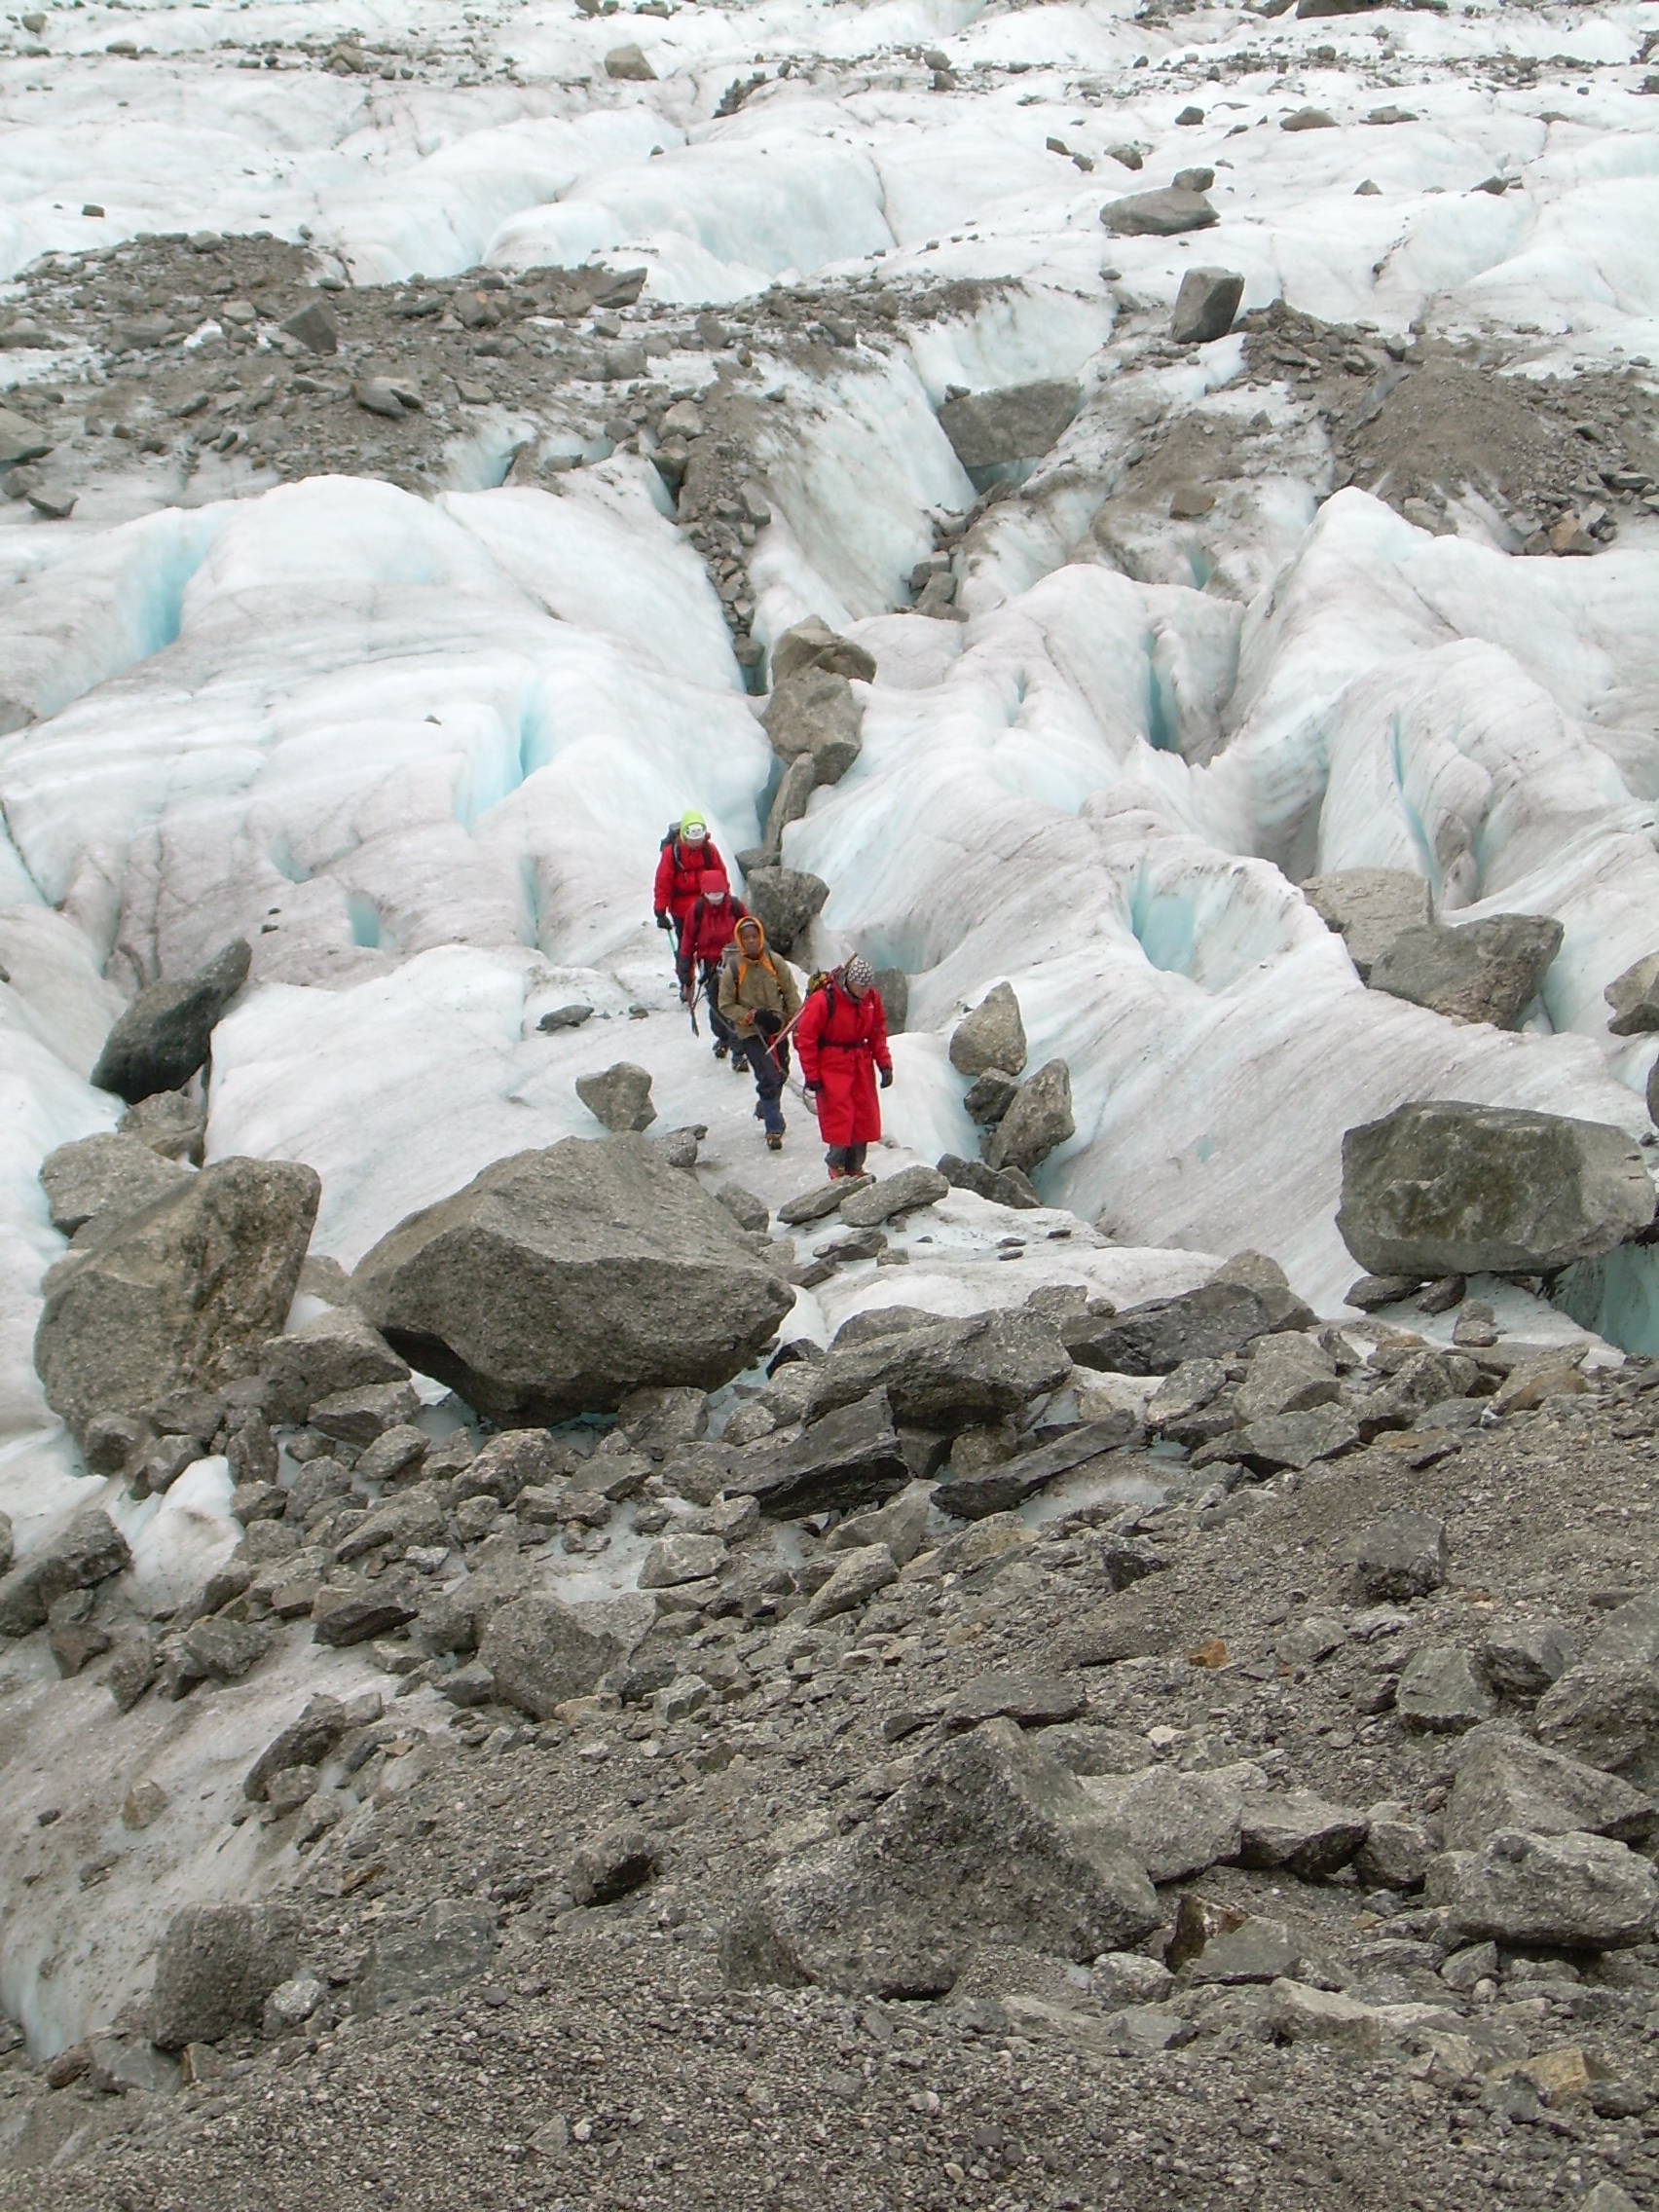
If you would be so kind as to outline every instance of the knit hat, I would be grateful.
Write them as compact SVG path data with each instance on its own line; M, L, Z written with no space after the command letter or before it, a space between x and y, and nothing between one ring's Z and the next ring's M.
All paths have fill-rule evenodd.
M850 987L860 992L866 991L874 985L875 974L871 965L863 955L855 954L844 964L843 973L845 980Z

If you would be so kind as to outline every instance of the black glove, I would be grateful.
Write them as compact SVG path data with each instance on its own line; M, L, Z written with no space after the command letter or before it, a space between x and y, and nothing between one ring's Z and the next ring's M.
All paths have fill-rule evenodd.
M753 1014L753 1027L762 1035L769 1038L775 1036L783 1026L779 1016L772 1011L763 1009Z
M894 1079L893 1069L889 1067L880 1071L880 1088L885 1089L891 1087Z
M660 912L655 915L656 926L661 930L670 931L674 927L672 916L667 912Z
M817 1082L808 1082L803 1084L803 1095L810 1104L816 1106L820 1095L821 1088Z

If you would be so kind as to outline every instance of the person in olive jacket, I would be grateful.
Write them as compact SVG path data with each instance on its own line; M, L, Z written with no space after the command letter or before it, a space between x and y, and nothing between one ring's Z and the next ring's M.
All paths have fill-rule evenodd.
M756 1116L763 1122L768 1149L781 1151L787 1125L779 1103L789 1065L789 1047L784 1032L799 1014L802 1000L790 964L767 949L764 928L755 915L745 915L736 925L735 940L722 956L718 996L719 1012L732 1033L731 1051L733 1062L746 1061L754 1073L757 1094Z

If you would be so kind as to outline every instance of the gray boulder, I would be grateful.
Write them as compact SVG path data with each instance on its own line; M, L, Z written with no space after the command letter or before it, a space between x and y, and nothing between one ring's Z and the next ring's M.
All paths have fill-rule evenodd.
M1554 1620L1532 1621L1493 1621L1483 1632L1479 1648L1482 1671L1494 1689L1505 1695L1521 1698L1540 1698L1562 1675L1577 1661L1577 1650L1564 1625Z
M787 956L829 900L829 885L813 874L782 866L759 866L746 872L747 903L760 920L772 947Z
M1550 916L1502 915L1456 927L1431 924L1407 930L1372 962L1368 987L1460 1019L1486 1021L1506 1029L1516 1028L1540 988L1564 940L1564 925Z
M1052 380L947 399L938 410L938 420L964 469L971 473L1041 458L1051 450L1076 417L1082 394L1073 382Z
M1000 1672L977 1677L952 1696L940 1719L945 1733L958 1733L995 1718L1007 1718L1027 1729L1062 1726L1078 1721L1088 1707L1087 1692L1080 1686L1057 1677Z
M568 1607L550 1597L536 1595L520 1598L494 1610L479 1644L478 1657L493 1676L499 1697L538 1719L548 1719L563 1701L592 1692L605 1673L625 1657L624 1643L602 1622L587 1622L579 1609Z
M1136 1944L1159 1923L1160 1907L1150 1881L1079 1782L1012 1720L994 1719L947 1742L852 1835L780 1868L755 1908L725 1934L721 1951L729 1980L814 1982L836 1989L897 1998L942 1994L954 1984L974 1947L993 1936L1079 1962Z
M717 1534L670 1531L658 1537L650 1546L639 1570L638 1587L642 1590L670 1589L716 1574L729 1557L727 1547Z
M1318 1461L1332 1459L1352 1449L1361 1439L1361 1431L1346 1408L1328 1404L1309 1411L1264 1418L1237 1430L1228 1440L1225 1451L1260 1474L1304 1469Z
M1444 1849L1440 1826L1412 1816L1402 1802L1389 1802L1369 1807L1367 1836L1352 1863L1358 1879L1365 1888L1409 1891L1421 1887L1429 1863Z
M955 1431L1011 1414L1044 1391L1059 1386L1071 1367L1054 1323L1028 1311L982 1314L908 1330L831 1352L814 1368L804 1412L808 1423L875 1390L884 1390L898 1421Z
M1659 1816L1652 1798L1620 1779L1491 1721L1469 1731L1454 1751L1455 1782L1444 1815L1445 1842L1453 1849L1475 1849L1496 1832L1514 1829L1541 1835L1588 1831L1631 1842L1648 1835Z
M353 1278L359 1305L394 1348L458 1390L465 1401L503 1423L556 1420L586 1411L614 1408L630 1391L646 1386L719 1387L758 1354L793 1302L790 1288L756 1257L730 1212L636 1136L597 1141L571 1140L494 1163L455 1196L409 1217L366 1254Z
M350 1308L330 1308L290 1333L269 1339L259 1353L264 1405L270 1420L298 1424L307 1420L313 1406L339 1393L407 1382L410 1368L359 1313Z
M1186 1774L1169 1765L1157 1765L1128 1776L1098 1776L1082 1779L1082 1788L1125 1843L1130 1856L1157 1885L1177 1880L1237 1856L1245 1793L1238 1775L1224 1769Z
M1489 1837L1477 1852L1448 1854L1430 1865L1426 1887L1429 1902L1447 1905L1451 1932L1465 1942L1491 1938L1502 1943L1599 1951L1645 1941L1659 1919L1659 1880L1651 1863L1620 1842L1593 1834L1537 1835L1506 1829Z
M126 1217L176 1189L189 1179L188 1171L169 1162L134 1135L99 1134L58 1147L43 1161L39 1172L54 1229L70 1237L90 1223L99 1225Z
M805 816L819 780L814 756L806 751L791 761L780 781L767 813L761 847L763 858L757 865L776 865L780 856L784 831L789 827Z
M352 1994L352 2011L369 2016L416 2000L443 1995L475 1980L491 1965L498 1942L497 1913L494 1906L464 1903L453 1899L438 1899L413 1923L387 1931L377 1937Z
M336 1391L312 1403L308 1416L311 1425L331 1439L361 1451L394 1428L415 1422L420 1410L420 1399L410 1382L404 1381L360 1385Z
M1065 1318L1060 1330L1067 1349L1078 1364L1108 1372L1164 1376L1192 1358L1225 1359L1280 1325L1259 1295L1244 1285L1211 1282L1172 1298L1149 1302L1115 1316L1097 1317L1085 1312Z
M1209 1278L1210 1283L1241 1285L1253 1292L1269 1311L1274 1332L1301 1332L1312 1326L1315 1316L1306 1303L1295 1293L1281 1265L1266 1254L1246 1249L1228 1258Z
M604 64L607 76L613 80L637 82L656 82L656 73L638 43L628 43L610 50L605 56Z
M925 1535L929 1512L929 1493L925 1484L915 1483L882 1505L850 1515L831 1530L827 1545L831 1552L883 1543L901 1569L916 1555Z
M313 300L286 319L281 326L284 332L317 354L332 354L338 350L340 326L336 317L323 301Z
M813 1594L801 1617L807 1627L857 1610L898 1578L899 1568L885 1543L874 1543L848 1550L840 1556L829 1579Z
M886 1030L890 1037L903 1033L907 1026L909 978L905 971L896 968L876 968L874 986L882 1001Z
M1611 1610L1586 1655L1586 1664L1596 1667L1632 1663L1659 1667L1659 1591L1646 1591Z
M996 984L980 1003L958 1023L951 1036L948 1050L952 1067L965 1076L979 1077L993 1070L1001 1071L1005 1079L1017 1077L1025 1065L1028 1047L1017 997L1007 981Z
M996 1513L1013 1512L1026 1499L1064 1475L1133 1441L1137 1429L1133 1416L1125 1411L1107 1419L1071 1427L1045 1444L1030 1449L980 1471L961 1475L940 1484L931 1494L940 1510L956 1519L982 1520Z
M733 1456L724 1488L728 1497L754 1496L765 1514L789 1519L832 1510L845 1512L883 1502L906 1488L910 1474L893 1422L888 1397L880 1388L828 1413L796 1438L778 1443L767 1440Z
M1432 920L1431 887L1425 878L1407 870L1361 868L1335 872L1303 881L1302 895L1330 929L1342 935L1351 961L1362 981L1369 978L1373 965L1407 930L1422 928Z
M1173 236L1212 227L1220 220L1217 211L1202 193L1173 187L1125 196L1101 207L1100 221L1110 232L1122 236Z
M1225 335L1231 330L1245 289L1242 275L1214 267L1194 267L1184 273L1173 312L1170 336L1177 345L1206 344Z
M1608 1772L1626 1771L1641 1782L1659 1779L1659 1672L1640 1661L1600 1666L1581 1665L1568 1669L1540 1699L1533 1717L1539 1741Z
M1445 1526L1438 1518L1408 1510L1396 1510L1362 1528L1346 1548L1360 1593L1372 1602L1408 1600L1423 1597L1443 1584L1446 1565Z
M1454 1646L1430 1646L1417 1653L1401 1672L1396 1694L1396 1711L1408 1726L1434 1733L1459 1733L1490 1717L1494 1703L1466 1652Z
M1270 1983L1302 1972L1305 1947L1285 1923L1266 1916L1246 1915L1235 1925L1209 1934L1190 1965L1189 1977L1195 1985L1236 1987ZM1203 1934L1200 1916L1192 1916L1199 1921L1189 1941ZM1182 1929L1178 1920L1177 1941Z
M875 1227L902 1213L932 1205L947 1196L951 1186L938 1170L919 1164L903 1169L892 1176L872 1181L846 1197L840 1208L841 1220L851 1228Z
M1246 1795L1241 1812L1239 1857L1244 1865L1261 1868L1284 1867L1302 1879L1314 1880L1335 1872L1354 1856L1368 1832L1368 1817L1355 1809L1332 1805L1309 1789L1293 1788L1283 1791L1257 1791Z
M1635 1141L1613 1126L1540 1113L1446 1100L1407 1103L1383 1119L1346 1130L1343 1144L1343 1194L1336 1225L1359 1264L1379 1275L1412 1275L1420 1280L1456 1273L1546 1272L1605 1253L1654 1220L1654 1189Z
M936 1164L952 1188L968 1190L986 1200L1016 1210L1038 1210L1043 1202L1022 1170L1014 1167L994 1170L982 1161L966 1160L947 1153Z
M863 707L846 677L819 665L804 668L775 686L762 719L776 756L789 765L804 758L811 762L816 784L830 786L837 784L861 754Z
M850 679L872 682L876 673L876 660L864 646L831 631L819 616L810 616L783 633L771 649L770 669L773 684L779 684L804 671L821 668Z
M19 1637L45 1624L54 1605L68 1593L91 1589L126 1569L132 1560L126 1538L100 1506L87 1506L78 1511L55 1535L36 1549L0 1580L0 1636Z
M298 1766L318 1767L335 1749L348 1726L347 1710L341 1702L323 1693L311 1699L297 1720L287 1726L266 1747L243 1779L243 1796L251 1802L263 1801L273 1776Z
M608 1826L577 1847L567 1871L567 1886L578 1905L589 1906L610 1903L640 1888L658 1871L663 1852L662 1840L635 1822L624 1822Z
M114 1092L131 1104L156 1092L181 1089L206 1061L213 1028L247 977L252 956L247 940L238 938L210 962L184 980L155 982L143 988L111 1029L90 1079L93 1087Z
M1612 1013L1607 1024L1609 1034L1623 1036L1659 1031L1659 952L1645 956L1632 965L1604 988L1604 996Z
M1000 1122L1018 1093L1019 1086L1017 1077L998 1068L987 1069L974 1080L963 1099L964 1108L977 1124L988 1128Z
M1068 1065L1057 1057L1046 1063L1020 1087L990 1140L987 1163L994 1172L1014 1167L1027 1174L1075 1133Z
M614 1132L644 1131L657 1117L650 1099L651 1077L648 1071L633 1063L619 1062L605 1070L576 1077L574 1087L580 1100L608 1130Z
M1255 1340L1249 1348L1250 1360L1247 1375L1237 1393L1237 1413L1242 1421L1249 1422L1270 1417L1306 1412L1336 1403L1341 1394L1334 1360L1317 1342L1298 1332L1272 1332Z
M255 1370L263 1343L282 1328L291 1307L321 1192L315 1171L301 1163L235 1159L210 1165L111 1231L83 1256L71 1256L55 1268L35 1338L34 1359L49 1403L79 1436L94 1414L139 1413L175 1390L213 1390Z
M190 1906L174 1915L158 1948L156 1971L145 2018L150 2041L163 2049L177 2050L192 2043L214 2043L239 2029L260 2026L267 1998L297 1972L299 1953L298 1914L288 1905L243 1903Z
M206 1121L206 1104L186 1090L156 1092L129 1107L119 1121L117 1134L137 1139L162 1158L200 1166L203 1163Z

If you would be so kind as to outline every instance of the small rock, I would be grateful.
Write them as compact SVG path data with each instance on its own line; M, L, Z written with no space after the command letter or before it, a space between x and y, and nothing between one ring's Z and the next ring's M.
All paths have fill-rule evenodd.
M1356 1583L1362 1595L1374 1602L1385 1600L1406 1601L1423 1597L1443 1584L1447 1561L1444 1524L1435 1517L1403 1509L1386 1515L1363 1528L1347 1547Z
M660 1535L651 1545L639 1572L638 1585L641 1590L666 1589L702 1579L719 1571L728 1557L726 1546L718 1536L681 1533Z
M299 1927L292 1908L284 1905L219 1904L188 1907L173 1916L160 1944L145 2024L151 2041L164 2050L178 2050L192 2042L214 2043L239 2028L261 2025L266 1999L296 1973Z
M871 1544L844 1554L828 1581L811 1598L801 1616L804 1625L811 1626L862 1606L880 1590L896 1579L899 1570L886 1544Z
M1279 128L1284 131L1293 132L1336 128L1335 120L1327 111L1311 106L1306 106L1281 120Z
M643 1886L654 1876L660 1865L661 1842L638 1824L620 1824L604 1829L577 1849L567 1871L566 1884L577 1905L591 1906L610 1903Z
M1113 234L1126 236L1173 236L1212 227L1219 219L1217 211L1203 194L1171 188L1135 194L1108 203L1101 210L1100 221Z
M166 1791L155 1781L146 1779L132 1786L122 1805L122 1824L129 1830L140 1831L151 1825L166 1808L168 1801Z
M1294 1788L1280 1792L1255 1792L1245 1795L1241 1816L1239 1859L1248 1867L1285 1867L1302 1879L1314 1880L1333 1873L1351 1859L1365 1839L1369 1824L1365 1815L1349 1808L1331 1805L1309 1789Z
M281 323L281 331L320 356L337 352L341 326L332 312L322 301L313 301Z
M895 1215L932 1205L947 1196L950 1186L936 1169L916 1164L887 1178L866 1184L842 1199L841 1220L850 1228L869 1228L886 1222Z
M1495 1691L1522 1698L1539 1698L1576 1661L1577 1653L1567 1629L1558 1621L1493 1622L1483 1633L1479 1649L1482 1672Z
M322 2003L326 1993L323 1983L313 1975L301 1974L292 1977L277 1986L266 2000L261 2030L267 2040L274 2040L297 2030L309 2020Z
M611 49L605 56L606 75L613 80L636 82L657 82L656 74L639 45L630 43Z

